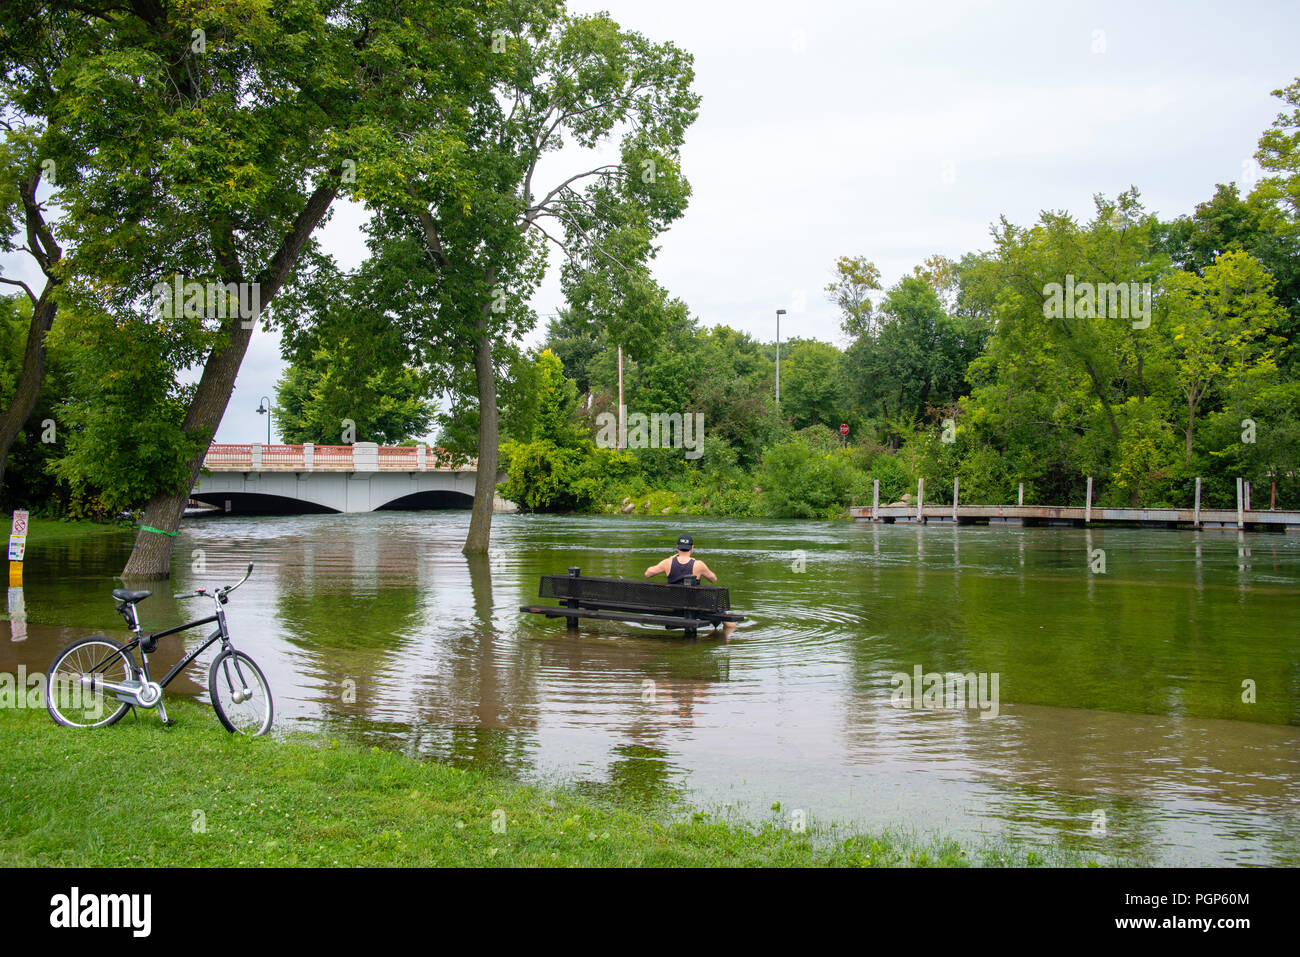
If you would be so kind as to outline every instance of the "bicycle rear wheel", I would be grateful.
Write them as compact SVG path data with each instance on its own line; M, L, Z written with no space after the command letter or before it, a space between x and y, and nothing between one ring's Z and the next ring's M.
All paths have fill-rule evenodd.
M55 722L66 727L81 728L103 727L113 724L122 718L132 705L100 689L89 688L83 677L120 683L136 680L134 661L121 643L104 636L94 636L77 641L66 647L55 657L46 674L46 707Z
M242 651L223 651L213 660L209 675L209 692L212 705L218 718L229 732L251 736L263 735L270 729L273 719L274 708L269 684L258 665Z

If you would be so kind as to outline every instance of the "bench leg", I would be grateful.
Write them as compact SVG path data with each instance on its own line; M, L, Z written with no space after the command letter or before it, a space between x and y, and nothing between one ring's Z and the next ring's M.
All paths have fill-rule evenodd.
M568 629L576 629L578 626L578 619L575 617L566 617L566 625Z

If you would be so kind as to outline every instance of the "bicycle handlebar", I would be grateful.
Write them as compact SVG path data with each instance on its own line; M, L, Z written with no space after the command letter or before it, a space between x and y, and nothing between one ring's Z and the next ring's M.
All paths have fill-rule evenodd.
M204 588L200 588L193 592L173 595L173 599L180 600L198 597L219 598L228 594L242 585L250 578L255 564L250 562L247 567L246 573L242 579L234 585L221 588L214 592L210 592Z
M226 587L223 591L226 595L239 587L247 581L251 575L254 567L253 563L250 562L247 567L245 576L235 585Z

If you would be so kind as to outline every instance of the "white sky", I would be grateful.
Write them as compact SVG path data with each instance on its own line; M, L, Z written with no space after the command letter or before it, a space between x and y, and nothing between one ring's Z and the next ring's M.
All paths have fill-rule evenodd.
M1212 195L1216 182L1244 181L1260 134L1282 107L1270 94L1300 74L1300 5L1290 3L1102 2L714 2L710 0L569 0L573 11L607 10L623 25L656 40L670 40L694 55L701 109L683 150L683 168L694 189L690 208L663 238L656 275L706 325L724 323L773 340L776 308L786 308L781 337L816 337L843 345L835 314L822 292L839 255L866 255L892 284L933 252L955 257L988 246L988 229L1000 215L1027 225L1046 207L1091 216L1093 195L1138 186L1147 208L1167 217L1185 213ZM267 420L254 412L283 369L275 336L259 330L246 358L217 441L265 440ZM364 256L358 208L338 207L321 240L344 266ZM533 303L542 315L562 304L554 269ZM554 172L580 169L561 160Z

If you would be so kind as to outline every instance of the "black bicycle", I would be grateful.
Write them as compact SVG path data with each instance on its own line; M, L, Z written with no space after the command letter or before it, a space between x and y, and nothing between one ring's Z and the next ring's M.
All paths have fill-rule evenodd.
M116 608L136 637L125 645L100 634L71 643L56 656L47 673L47 707L54 721L64 726L78 728L104 727L116 723L133 707L156 708L164 724L169 723L162 700L162 689L217 640L222 647L209 668L208 687L213 710L229 732L253 736L265 734L273 722L273 701L269 685L259 666L245 653L236 649L231 642L224 609L229 594L248 580L254 567L251 562L243 579L235 585L177 595L175 599L206 598L214 601L214 615L150 635L142 635L135 604L151 596L152 591L113 590L112 595L119 603ZM198 646L173 667L159 683L151 679L148 661L160 638L212 623L219 626ZM138 647L141 664L137 667L133 653Z

